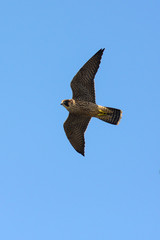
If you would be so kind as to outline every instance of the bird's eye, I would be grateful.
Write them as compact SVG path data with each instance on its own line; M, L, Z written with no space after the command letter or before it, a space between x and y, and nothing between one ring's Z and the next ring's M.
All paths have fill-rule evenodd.
M68 107L69 107L69 101L67 99L65 102L64 100L64 104Z

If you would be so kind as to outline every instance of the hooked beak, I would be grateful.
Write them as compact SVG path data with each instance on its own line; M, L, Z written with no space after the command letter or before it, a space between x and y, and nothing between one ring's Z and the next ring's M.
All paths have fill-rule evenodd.
M62 105L63 105L63 101L59 104Z

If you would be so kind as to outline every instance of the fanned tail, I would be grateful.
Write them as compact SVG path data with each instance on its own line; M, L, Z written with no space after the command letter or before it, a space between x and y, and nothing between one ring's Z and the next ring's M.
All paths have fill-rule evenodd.
M118 109L107 107L105 107L105 110L99 110L99 114L96 117L101 120L107 122L111 124L118 125L122 116L122 111Z

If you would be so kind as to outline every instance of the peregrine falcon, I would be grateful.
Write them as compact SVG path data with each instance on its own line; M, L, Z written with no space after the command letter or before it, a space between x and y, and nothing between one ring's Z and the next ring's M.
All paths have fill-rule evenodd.
M74 77L71 82L71 86L73 94L72 99L62 100L61 104L69 111L69 115L63 126L67 137L70 142L77 152L84 156L84 152L85 144L84 134L90 121L92 117L95 117L106 122L116 125L118 124L120 120L122 115L122 111L114 108L101 106L96 104L95 97L94 77L99 67L104 49L100 49L96 54L87 61Z

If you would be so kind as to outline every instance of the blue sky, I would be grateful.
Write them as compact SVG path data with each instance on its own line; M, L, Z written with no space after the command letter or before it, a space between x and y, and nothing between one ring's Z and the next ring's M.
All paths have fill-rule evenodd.
M6 1L0 3L0 27L1 31L0 44L0 107L1 111L0 124L0 239L7 240L49 239L64 240L89 240L106 239L115 240L119 239L128 240L159 240L160 232L160 165L159 142L160 129L159 125L160 113L160 100L159 96L160 82L160 72L159 68L160 56L160 17L159 13L160 5L159 1L93 1L88 0L74 1ZM78 70L91 56L101 48L105 48L101 64L95 79L96 95L97 103L106 106L119 108L123 110L123 118L118 126L113 126L96 119L92 119L86 132L86 154L85 158L76 152L72 147L66 137L63 128L63 123L69 114L60 104L62 99L71 98L70 82Z

